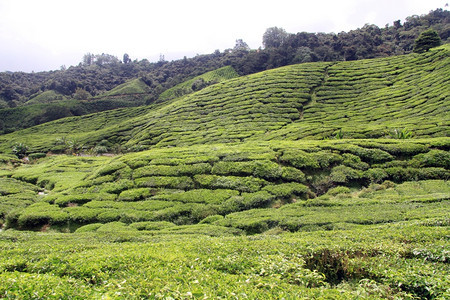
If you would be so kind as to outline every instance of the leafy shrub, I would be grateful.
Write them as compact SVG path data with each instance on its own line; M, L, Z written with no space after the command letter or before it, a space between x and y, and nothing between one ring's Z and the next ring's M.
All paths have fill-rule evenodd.
M94 198L97 198L98 194L94 194L88 193L86 194L74 194L59 196L55 196L55 198L54 203L60 206L65 206L69 204L70 203L83 204L88 202L94 200Z
M11 178L0 178L0 196L2 196L12 194L17 194L25 192L37 192L38 188L35 186L31 184L27 183Z
M117 221L119 220L121 216L121 212L117 210L109 209L111 210L106 210L102 212L97 215L97 220L102 223L105 223Z
M86 225L82 226L75 230L76 233L91 232L97 231L97 229L101 227L104 224L100 223L93 223Z
M415 160L419 162L422 166L429 167L440 167L448 169L450 168L450 154L448 151L438 150L432 150L424 154L420 154L414 157L413 160Z
M165 234L169 234L174 235L172 234L183 235L206 235L214 237L238 236L243 234L242 230L235 228L224 227L211 224L195 224L193 225L183 225L162 229L161 233Z
M312 271L316 270L318 272L325 275L325 280L329 283L333 284L337 284L344 280L352 277L352 271L350 267L348 262L349 258L344 252L337 250L325 248L320 250L317 250L305 257L305 266Z
M136 229L132 227L127 226L127 224L120 222L111 222L104 224L97 229L97 232L111 232L130 231L136 231Z
M178 225L187 224L191 224L192 222L191 216L193 211L198 210L201 205L194 203L184 203L182 204L174 205L174 206L159 210L155 212L154 220L167 221L173 222Z
M286 150L280 158L280 161L288 163L297 168L312 169L327 168L333 165L342 161L342 157L335 153L328 151L319 151L311 153L306 152L302 150L292 151L294 150Z
M199 163L187 165L183 164L175 166L165 165L152 165L146 166L136 169L133 173L133 178L138 178L150 176L174 176L189 175L202 174L209 173L211 169L211 165L206 163Z
M100 176L110 175L111 174L122 168L127 167L127 165L122 162L118 161L115 161L99 168L95 173L94 175L95 177Z
M261 189L261 186L265 185L266 181L262 179L250 177L224 176L210 175L195 175L194 180L202 187L213 189L221 188L224 189L233 189L244 192L255 192Z
M155 215L153 211L149 211L137 209L130 209L126 206L125 209L120 211L120 217L119 221L123 222L128 224L131 223L146 221L153 220Z
M88 181L87 184L87 185L91 186L92 185L100 185L107 182L111 182L115 180L115 177L112 174L108 175L100 176Z
M366 170L369 168L369 164L366 163L361 161L361 158L353 154L349 153L344 153L342 154L343 160L342 164L346 166L350 167L354 169L362 170Z
M289 150L291 151L285 151L281 157L280 156L280 161L287 163L289 163L295 167L298 168L318 168L320 167L318 162L314 155L312 155L306 152L301 150L295 151Z
M131 189L123 191L122 191L118 197L117 201L135 201L142 200L150 196L151 194L151 190L147 188L139 188L135 189Z
M243 198L242 202L245 208L247 209L265 207L272 203L273 200L275 200L275 196L265 191L258 191L260 192L250 193L242 193L242 198Z
M282 172L281 177L283 180L290 181L302 182L304 183L306 178L304 173L296 168L283 166L282 168Z
M310 270L306 268L304 259L298 256L287 256L281 258L277 257L263 257L260 258L260 265L261 271L260 275L265 277L270 276L279 277L294 285L303 286L310 288L325 286L325 276L315 270Z
M62 210L68 214L68 219L73 222L79 224L85 224L97 221L97 215L103 211L99 209L92 209L87 207L81 206L77 206L75 207L68 207Z
M29 149L28 146L23 143L15 143L13 147L12 148L12 152L20 159L24 158L27 154Z
M17 158L7 154L1 153L0 154L0 164L7 164L9 163L14 164L20 162Z
M213 215L209 216L205 218L198 223L202 224L212 224L217 221L222 220L224 217L221 215Z
M300 196L304 196L309 190L310 189L306 186L302 184L298 183L285 183L281 184L273 185L268 185L263 188L262 190L268 192L277 197L284 198L288 198L292 197L296 195Z
M341 165L333 168L330 175L332 181L338 183L348 183L361 177L361 172L359 171L343 165Z
M338 144L336 143L326 147L338 150L344 153L350 153L362 158L360 159L369 163L379 163L392 160L394 157L387 152L380 149L370 149L361 147L357 145L351 144Z
M385 170L389 177L389 179L395 182L411 181L431 179L447 179L450 177L450 173L448 170L441 168L412 168L410 167L406 168L394 167L386 168Z
M379 168L372 168L365 171L364 170L363 177L367 179L372 183L378 183L389 177L388 173L383 169Z
M31 228L48 224L60 224L65 223L68 219L68 214L60 209L58 206L49 204L44 202L39 202L29 206L21 212L17 220L19 227L24 228Z
M145 177L139 178L135 180L137 187L153 187L170 188L184 190L190 189L194 187L194 183L190 177L184 176L179 177L161 176L153 176L149 177Z
M374 144L373 148L378 148L388 152L393 155L400 156L407 156L416 155L420 153L424 153L429 151L429 146L427 145L420 144L416 143L408 142L401 141L403 142L389 143L390 144L382 143L378 143Z
M257 160L253 161L253 176L261 178L270 179L275 179L279 178L282 174L283 170L280 165L271 161L263 160Z
M409 139L413 137L413 133L407 129L406 128L400 129L399 129L396 128L389 132L389 134L392 138L399 139Z
M350 188L344 186L340 186L333 188L329 190L328 189L327 195L334 196L336 196L340 194L349 194L351 192Z
M102 193L113 194L120 194L122 191L130 189L134 187L134 182L130 180L126 179L122 179L114 182L107 182L102 184L94 189Z
M259 219L252 219L247 222L240 222L237 226L237 228L244 230L247 234L257 234L262 233L268 230L269 229L269 225L268 224L269 218L261 218Z
M149 221L147 222L139 222L133 223L129 225L130 228L134 228L141 231L142 230L159 230L176 226L175 224L170 222L164 221Z
M252 161L220 161L215 163L211 171L212 174L221 175L247 176L252 174L254 170Z
M96 146L95 146L92 150L94 154L98 155L103 154L108 152L108 148L106 146L98 145Z
M239 194L239 192L237 191L226 189L218 189L214 190L206 189L194 189L188 191L157 196L155 197L160 199L172 201L177 201L185 203L220 203L230 198Z

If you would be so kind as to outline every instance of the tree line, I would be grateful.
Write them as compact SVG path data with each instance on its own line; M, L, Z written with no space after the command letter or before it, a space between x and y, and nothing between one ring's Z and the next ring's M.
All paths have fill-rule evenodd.
M33 73L15 72L0 72L0 109L24 105L30 99L45 91L51 90L66 98L88 98L97 96L132 78L140 77L152 90L146 101L151 102L163 91L197 75L225 66L231 65L241 76L286 65L308 62L354 60L404 54L413 52L414 44L421 32L431 29L438 34L443 43L450 41L450 14L447 10L437 9L425 15L408 17L403 24L398 20L382 28L371 24L366 24L361 28L347 32L333 33L310 33L306 32L288 33L282 28L274 27L268 28L263 36L263 48L251 50L242 38L237 40L235 46L222 52L217 50L213 53L167 62L163 57L157 62L150 62L146 59L133 61L128 54L124 54L123 59L107 54L96 55L87 53L79 65L54 71Z

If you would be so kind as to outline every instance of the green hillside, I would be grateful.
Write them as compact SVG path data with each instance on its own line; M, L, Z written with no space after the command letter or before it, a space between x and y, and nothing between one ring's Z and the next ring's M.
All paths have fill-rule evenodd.
M53 90L48 90L43 92L42 92L32 96L31 99L26 102L25 105L38 104L44 104L53 102L66 99L67 98L63 95Z
M8 151L15 142L26 143L34 152L46 152L53 149L57 140L62 137L78 141L91 148L105 139L111 144L120 144L129 149L212 143L237 142L253 140L270 140L325 139L333 137L339 132L345 138L371 138L388 137L403 129L416 137L430 137L449 136L448 102L450 93L448 82L449 46L444 46L425 53L353 62L312 63L289 66L222 82L166 103L130 110L126 109L60 120L0 137L2 151Z
M448 239L450 142L448 138L405 140L353 140L258 142L233 145L222 144L156 149L113 157L50 156L34 163L17 166L17 161L3 155L0 183L0 218L7 230L0 233L1 257L0 293L11 297L30 298L44 297L50 293L62 298L82 297L140 298L155 295L183 298L228 298L238 294L253 298L277 299L281 297L325 297L334 299L444 298L448 297Z
M192 93L201 89L207 86L217 83L230 79L235 78L239 76L235 70L231 66L227 66L210 72L205 73L190 80L184 82L174 87L167 90L160 94L158 101L164 101Z
M220 69L179 85L151 105L113 110L61 119L0 136L0 298L39 299L49 298L118 299L444 299L450 298L449 259L450 172L449 101L450 89L448 84L450 46L446 45L425 53L359 61L297 64L237 78L230 69ZM122 91L145 91L144 82L134 80L111 92L110 97L119 96ZM21 160L11 154L22 150L30 155ZM192 87L198 84L203 88L193 93Z
M11 108L0 109L0 134L5 133L13 132L21 129L28 128L41 124L73 116L79 116L110 110L127 107L132 107L140 105L145 101L142 97L134 95L128 95L130 96L110 97L104 99L82 100L60 100L56 102L37 104L32 104Z
M147 97L151 89L148 85L143 82L141 78L135 78L137 79L130 80L94 98L97 99L105 99L112 100L117 99L123 101L127 101L125 100L136 102L136 106L144 104Z
M360 205L363 198L372 198L370 191L353 198L352 193L371 184L380 184L386 180L393 181L392 185L408 181L449 179L450 155L447 151L450 147L450 139L445 138L408 141L386 140L359 140L247 143L236 145L219 144L154 150L128 154L114 158L57 156L44 159L33 165L25 165L15 169L6 181L19 186L11 192L6 188L4 200L13 201L8 195L21 192L20 182L25 182L24 189L28 190L32 184L35 190L47 190L50 195L31 199L36 203L9 216L9 207L2 211L0 217L6 218L7 226L25 229L39 228L47 224L68 226L69 231L86 224L119 221L127 223L164 221L182 225L199 223L212 216L227 216L215 223L243 230L248 233L259 233L278 226L290 231L303 230L302 221L298 219L298 207L321 206L345 206ZM413 198L380 199L374 209L384 211L380 220L376 214L367 216L350 214L348 220L338 218L336 222L358 223L361 218L366 218L369 223L385 222L383 214L392 209L394 220L402 220L406 217L397 211L398 202L439 202L449 198L450 186L442 182L439 188L431 194ZM229 213L264 207L270 210L254 212L244 218L244 225L227 218ZM316 197L324 194L332 197L342 193L351 199L347 201ZM311 225L323 226L323 220L316 219ZM275 213L272 209L287 204ZM436 216L445 215L445 209ZM330 219L325 224L329 225L334 222Z

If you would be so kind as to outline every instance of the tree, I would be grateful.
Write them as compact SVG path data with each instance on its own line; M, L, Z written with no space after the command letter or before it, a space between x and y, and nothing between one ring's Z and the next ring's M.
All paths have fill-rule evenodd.
M263 44L265 48L277 48L281 46L286 40L288 38L288 34L283 28L273 27L272 27L267 29L263 36Z
M123 63L127 64L131 62L131 60L128 54L126 52L123 56Z
M413 51L416 53L421 53L426 52L431 48L436 47L441 45L441 40L438 34L435 30L431 29L430 29L421 33L417 39L415 41Z
M245 42L241 39L237 39L236 42L235 46L233 50L237 51L242 50L246 51L250 50L250 48L246 42Z
M85 90L81 88L77 88L73 96L76 100L85 100L91 97L91 95Z
M309 47L299 47L296 52L293 61L295 63L301 63L310 62L314 61L315 57L315 55L311 50Z
M115 64L119 63L119 59L116 56L108 54L103 53L100 55L95 55L95 63L100 66L108 65L111 64Z
M89 66L93 64L94 63L95 55L91 54L92 53L88 53L83 56L83 64L87 66Z

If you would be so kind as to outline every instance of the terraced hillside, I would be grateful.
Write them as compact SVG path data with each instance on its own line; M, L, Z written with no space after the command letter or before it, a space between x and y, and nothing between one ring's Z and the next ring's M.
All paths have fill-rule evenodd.
M0 136L0 298L39 299L50 298L139 299L446 299L450 297L449 282L450 149L448 100L449 46L444 46L423 54L362 61L296 65L224 81L183 96L150 105L63 119ZM11 155L12 145L17 150L29 146L28 161ZM102 152L116 152L105 156L96 156ZM177 88L192 87L193 81Z
M317 63L294 65L222 82L199 91L168 102L135 110L136 116L131 115L125 110L60 120L0 137L2 151L8 151L15 142L25 142L34 152L46 152L57 146L56 141L62 137L78 141L91 148L104 140L130 148L143 148L246 141L251 140L271 140L324 139L332 137L338 133L345 138L358 138L387 137L395 131L404 129L418 137L449 136L449 101L450 89L448 84L449 56L450 46L443 46L427 53L353 62Z
M361 200L352 199L351 193L371 184L379 184L389 179L393 184L382 189L391 188L397 183L416 180L447 180L450 176L450 141L446 138L421 140L406 142L391 140L369 141L360 140L247 143L231 146L221 144L168 149L158 149L120 156L116 158L59 156L49 157L33 165L25 165L9 173L6 168L3 175L11 178L2 179L2 186L18 186L3 190L1 200L4 205L0 217L6 219L7 226L25 229L40 228L47 224L65 227L72 231L83 225L90 224L87 228L99 227L105 223L120 221L133 227L170 226L172 230L179 230L175 226L202 223L213 223L220 226L217 230L229 231L229 227L249 233L259 233L278 226L289 231L302 230L305 225L323 226L333 224L331 213L340 215L335 222L354 223L366 222L375 223L416 218L413 211L405 215L399 211L399 207L408 207L408 201L430 203L423 205L436 206L436 217L444 216L449 213L447 204L449 188L447 183L439 183L436 191L409 199L382 201L373 206L374 211L355 214L351 211L355 204L357 210ZM321 219L302 221L309 206L333 206L329 213L324 213L328 221ZM16 207L26 207L11 214L11 204L22 189L27 201L17 200ZM353 200L332 202L327 197L315 198L324 194L332 196L343 194ZM231 213L246 211L236 224ZM48 196L29 196L33 192L41 191ZM370 190L357 196L370 198ZM347 211L349 219L343 219L341 209ZM248 214L254 208L268 208Z
M230 79L235 78L239 76L235 70L230 66L226 66L228 67L223 67L216 70L205 73L199 76L193 78L163 92L158 98L158 102L162 102L188 94L189 94L204 88L207 86L224 81Z
M155 149L112 157L83 157L68 155L50 156L26 165L7 155L0 156L0 219L6 231L0 232L0 295L12 298L44 298L50 294L56 297L119 298L171 297L180 298L256 298L277 299L281 297L331 298L336 299L444 298L448 297L448 239L450 138L406 140L354 140L250 142L233 145L221 144Z

